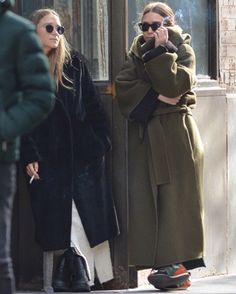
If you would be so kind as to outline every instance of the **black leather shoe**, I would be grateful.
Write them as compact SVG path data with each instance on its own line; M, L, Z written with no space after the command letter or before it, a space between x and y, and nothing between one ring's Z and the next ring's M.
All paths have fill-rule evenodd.
M71 282L70 291L73 292L90 292L90 287L88 283L89 280L85 261L83 257L77 254L74 248L72 248L66 252L66 258L70 260L69 261L71 266Z
M71 278L70 274L70 270L69 265L67 261L64 252L59 258L57 266L53 277L52 286L54 289L54 291L59 292L69 291L70 289L70 278Z

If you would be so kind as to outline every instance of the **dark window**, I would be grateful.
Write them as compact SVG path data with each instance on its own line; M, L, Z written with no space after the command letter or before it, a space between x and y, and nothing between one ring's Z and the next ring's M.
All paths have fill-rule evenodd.
M85 55L89 63L90 70L94 80L109 80L108 64L109 60L108 55L109 55L108 40L108 0L54 0L54 6L55 8L63 18L67 32L68 39L73 46Z
M27 18L34 10L44 7L51 7L56 10L59 14L65 27L65 32L67 39L71 45L82 53L87 59L92 76L94 80L102 81L109 80L109 42L108 0L38 0L33 1L21 0L21 14Z
M197 75L209 75L214 78L216 74L214 71L212 64L216 64L217 60L209 62L207 61L213 56L217 57L214 53L216 48L215 39L211 39L216 37L216 29L213 25L215 22L215 9L210 0L168 0L168 3L175 12L176 20L177 24L181 26L184 32L189 33L192 37L192 45L195 51L197 62ZM142 11L143 7L151 1L146 0L128 0L128 25L129 33L128 35L129 47L133 38L137 33L137 27L136 25L139 20L139 15ZM166 2L165 0L160 2Z

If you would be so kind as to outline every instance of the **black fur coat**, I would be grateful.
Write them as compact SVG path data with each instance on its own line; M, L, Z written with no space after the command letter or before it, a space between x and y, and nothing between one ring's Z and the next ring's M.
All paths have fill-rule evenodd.
M118 226L112 196L107 184L105 173L105 153L110 149L109 128L109 122L99 96L96 91L82 56L73 53L71 62L65 66L65 71L68 77L74 81L74 86L71 90L64 87L59 88L54 110L46 120L31 133L22 138L21 155L21 160L25 168L27 164L35 161L39 161L39 172L40 180L34 180L29 186L32 206L36 229L36 240L41 246L43 250L56 250L70 247L72 198L74 200L91 247L95 246L118 235Z

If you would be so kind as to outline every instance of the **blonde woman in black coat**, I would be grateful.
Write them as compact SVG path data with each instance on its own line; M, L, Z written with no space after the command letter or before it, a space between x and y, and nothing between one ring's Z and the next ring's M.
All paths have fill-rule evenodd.
M28 177L32 206L36 227L36 239L44 251L52 251L62 249L66 249L59 262L53 281L54 291L90 291L88 280L88 268L86 264L86 258L91 260L91 256L82 256L85 250L89 255L93 254L93 250L99 245L99 252L105 252L109 275L98 277L102 283L112 278L112 269L110 260L108 240L118 235L118 228L112 199L105 182L104 157L106 152L110 149L109 128L108 120L99 97L96 91L82 56L75 52L70 51L64 36L64 28L61 24L59 16L53 9L43 9L33 12L32 19L36 26L38 34L42 42L44 51L49 60L51 71L57 87L57 96L55 108L50 117L32 133L25 136L23 142L22 157ZM83 232L74 226L82 224ZM88 244L89 252L86 247L81 248L81 244ZM95 263L96 255L91 263ZM99 275L99 267L95 270ZM92 273L94 270L90 262ZM78 236L73 236L75 231ZM76 247L71 249L71 244Z

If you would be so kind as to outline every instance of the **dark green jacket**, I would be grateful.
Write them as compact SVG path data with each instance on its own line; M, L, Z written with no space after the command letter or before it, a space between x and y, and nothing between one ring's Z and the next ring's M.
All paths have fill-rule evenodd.
M6 9L0 4L0 40L1 44L0 49L0 162L13 162L19 159L19 140L18 136L30 130L45 118L52 108L54 103L53 85L50 76L47 59L43 52L34 27L30 22Z

